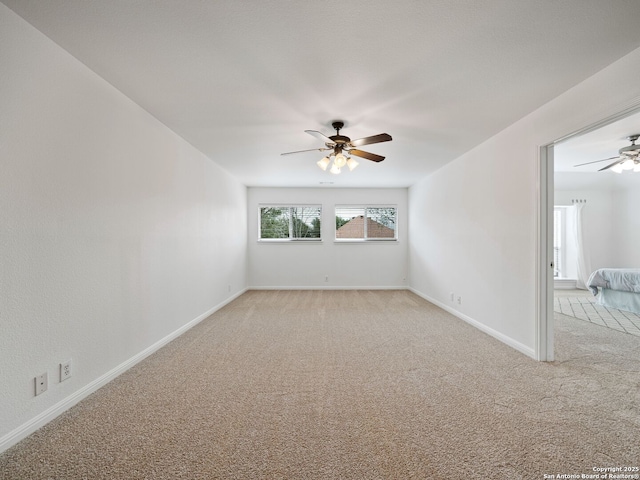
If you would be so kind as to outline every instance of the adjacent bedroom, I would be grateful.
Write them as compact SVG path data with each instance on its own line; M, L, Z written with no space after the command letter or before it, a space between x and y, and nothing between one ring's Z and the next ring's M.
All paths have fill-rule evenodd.
M636 112L621 119L554 145L554 313L556 328L569 328L574 321L589 322L603 328L594 330L604 335L620 334L637 336L640 343L640 216L637 211L640 201L640 112Z

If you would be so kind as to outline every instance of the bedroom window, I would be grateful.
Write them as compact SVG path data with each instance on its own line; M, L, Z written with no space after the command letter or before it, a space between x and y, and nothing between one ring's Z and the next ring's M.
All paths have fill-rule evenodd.
M336 221L336 230L335 237L336 241L393 241L397 240L397 208L394 206L376 206L336 205L335 213Z
M261 205L259 209L259 241L321 241L321 218L322 208L318 205Z

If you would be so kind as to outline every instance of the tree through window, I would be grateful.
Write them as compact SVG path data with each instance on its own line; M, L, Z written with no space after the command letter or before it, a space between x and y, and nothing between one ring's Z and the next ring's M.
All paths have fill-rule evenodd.
M321 240L321 206L260 206L260 215L259 238L261 240L275 239L280 240Z

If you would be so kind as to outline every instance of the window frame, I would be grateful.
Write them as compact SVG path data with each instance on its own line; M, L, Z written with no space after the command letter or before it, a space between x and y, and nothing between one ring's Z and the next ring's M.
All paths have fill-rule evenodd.
M322 204L283 203L270 203L268 204L258 204L258 239L257 241L261 243L289 243L293 242L312 243L321 243L323 239L322 236L322 227L323 221L322 217L323 211ZM289 237L277 238L261 238L262 230L262 210L265 208L289 209ZM320 236L316 238L312 237L293 237L293 220L292 209L294 208L317 208L319 211L318 218L320 222Z
M332 222L334 230L334 243L352 244L387 242L398 242L398 208L397 204L334 204L334 221ZM337 211L342 208L361 208L363 211L363 216L364 220L363 225L363 232L364 238L338 238L337 233L338 229L335 224L335 218L338 216ZM393 208L395 213L394 216L394 221L395 225L393 238L385 237L367 237L367 209L379 209L381 208Z

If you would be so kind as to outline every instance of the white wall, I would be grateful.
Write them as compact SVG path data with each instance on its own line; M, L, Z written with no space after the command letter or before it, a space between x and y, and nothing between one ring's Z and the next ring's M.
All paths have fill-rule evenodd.
M587 200L583 212L584 237L585 248L592 270L603 268L640 268L640 215L637 210L640 203L640 175L631 173L617 174L610 172L604 172L592 174L598 181L591 181L587 174L581 173L555 172L555 205L571 205L571 199L578 198Z
M409 222L411 226L409 249L409 283L415 291L439 303L530 356L535 356L537 218L540 147L638 103L640 99L640 53L638 49L576 86L410 188L409 193ZM462 295L462 305L450 303L449 291Z
M640 268L640 187L636 189L627 189L614 192L614 222L615 230L617 234L615 246L615 254L612 266L619 268Z
M615 251L613 266L619 268L640 268L640 173L621 176L617 179L616 188L613 193L613 223L616 234Z
M7 448L31 428L47 420L112 372L166 337L219 306L246 287L246 188L71 56L0 3L0 273L0 449ZM34 375L49 372L49 391L34 397ZM58 363L72 358L73 377L60 384Z
M555 190L554 194L555 198L554 204L560 206L572 206L572 199L586 200L582 211L583 225L583 246L588 266L593 270L614 266L614 257L615 253L612 247L615 236L613 221L613 191L608 188L596 189L583 189L576 186L577 188L562 190Z
M248 188L247 210L249 239L248 245L249 259L249 285L254 288L401 288L406 287L408 234L407 215L407 189L350 189L328 188ZM321 204L323 211L321 226L323 242L258 242L258 204L280 204ZM335 243L335 204L395 204L398 208L398 242ZM325 282L326 275L330 281Z

